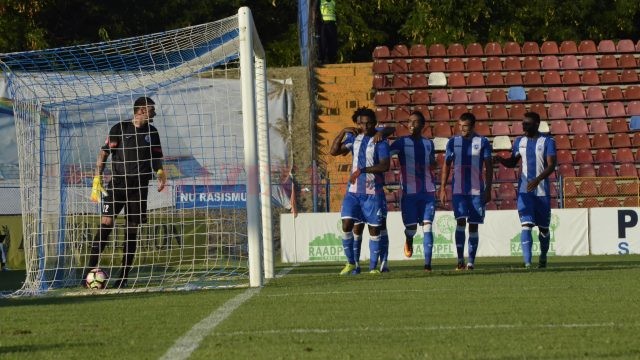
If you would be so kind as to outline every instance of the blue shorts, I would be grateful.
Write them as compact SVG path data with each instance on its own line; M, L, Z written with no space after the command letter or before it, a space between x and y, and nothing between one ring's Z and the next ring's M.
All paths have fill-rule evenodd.
M383 224L387 214L386 200L384 194L377 194L373 195L363 194L356 194L347 192L343 201L341 211L341 219L354 219L356 223L365 222L372 226L380 226Z
M467 222L471 224L483 224L485 213L485 205L483 202L483 196L479 195L456 195L454 194L452 199L454 215L455 219L466 218Z
M420 224L420 225L425 221L433 222L435 214L435 198L434 193L417 193L415 194L403 194L401 201L401 207L402 219L405 226Z
M530 224L545 228L549 228L550 225L551 213L550 197L546 196L539 196L529 193L518 193L517 208L519 215L521 224Z

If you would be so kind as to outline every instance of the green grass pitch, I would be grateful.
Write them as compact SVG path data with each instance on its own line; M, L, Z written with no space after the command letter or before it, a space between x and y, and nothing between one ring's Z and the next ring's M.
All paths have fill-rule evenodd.
M552 257L548 269L527 271L520 268L520 258L480 258L475 271L455 272L453 260L438 260L431 275L423 273L420 261L391 262L392 272L380 275L338 276L342 263L302 264L284 276L271 281L259 292L234 311L201 341L189 359L585 359L640 359L640 255L619 256ZM158 359L192 327L245 289L12 299L0 299L0 359ZM0 273L0 290L14 289L21 272ZM277 270L290 267L284 263Z

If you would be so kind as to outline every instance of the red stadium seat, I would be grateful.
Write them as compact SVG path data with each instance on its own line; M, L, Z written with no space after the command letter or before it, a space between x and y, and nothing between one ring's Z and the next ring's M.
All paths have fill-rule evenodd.
M524 76L524 83L528 86L537 85L541 85L542 83L542 79L539 71L527 71Z
M373 59L384 58L386 58L390 56L390 54L389 50L387 46L381 45L382 46L377 46L374 48L373 55Z
M638 74L636 70L634 69L624 69L621 74L620 77L620 82L625 83L637 83L639 80Z
M553 135L565 134L569 134L569 128L565 119L557 119L555 120L551 120L550 123L550 133Z
M631 163L624 163L622 164L621 164L618 170L618 176L625 177L636 177L638 176L638 172L636 168L636 165Z
M640 132L635 132L637 133L634 133L632 141L632 145L637 148L640 147Z
M373 82L372 87L377 90L379 89L383 89L388 88L391 86L386 75L379 74L375 74L373 77Z
M429 46L428 53L429 57L441 57L446 56L446 49L444 45L438 43L434 43Z
M635 58L633 54L624 54L618 59L619 67L622 68L629 68L633 69L637 67L638 65Z
M477 120L485 120L489 119L489 115L486 106L483 104L477 104L472 106L471 113L473 113L475 116Z
M487 55L501 55L502 53L502 49L499 43L495 42L487 42L484 48L484 54Z
M640 100L640 86L632 85L630 85L625 89L624 94L625 99L630 100Z
M501 200L508 199L513 200L517 198L517 195L515 187L513 183L500 183L498 187L497 194L497 199Z
M615 161L618 163L634 163L635 161L633 153L631 149L629 148L620 148L616 150Z
M427 55L427 51L425 45L421 44L415 44L411 46L410 51L410 56L415 57L426 57Z
M597 198L587 198L585 199L584 199L581 205L582 208L592 208L601 207Z
M547 55L542 58L541 68L545 70L556 70L560 69L559 61L557 56L553 55Z
M567 101L572 102L580 102L580 103L584 101L584 95L582 89L579 87L569 87L567 90L566 99Z
M428 71L431 72L442 72L446 71L446 66L445 61L441 58L430 58L428 64Z
M576 198L568 198L564 200L564 208L580 208L581 206Z
M506 42L504 45L503 49L503 53L507 55L520 55L522 52L519 44L515 42Z
M622 89L618 86L608 86L605 92L605 99L609 101L619 101L624 99L623 92L622 94Z
M578 49L575 42L570 40L567 40L562 42L559 49L559 53L564 54L574 54L578 52Z
M453 89L451 93L450 101L453 103L465 103L469 102L469 98L465 89Z
M446 64L448 72L449 71L464 72L465 70L465 64L462 58L450 58L448 62Z
M610 129L612 133L627 133L629 130L629 125L626 118L613 118L615 119L611 119L610 125Z
M493 201L489 201L485 206L485 210L496 210L498 209L496 203Z
M422 113L426 120L430 120L431 119L431 115L429 109L427 105L416 105L415 107L414 105L413 111L418 111L421 113ZM426 129L429 126L425 126Z
M409 64L408 69L409 72L418 73L422 73L427 72L428 67L427 66L427 62L425 59L421 58L413 58Z
M428 79L426 75L422 73L414 73L411 77L410 82L410 86L413 88L427 88L428 86Z
M578 149L587 149L591 148L591 143L588 135L586 134L576 134L573 139L572 144L573 148L577 150Z
M556 42L554 41L546 41L541 45L540 50L541 54L558 54L559 52L558 46Z
M496 174L496 180L500 181L509 182L515 182L516 180L516 173L514 169L512 168L508 168L501 165L499 165Z
M611 118L616 117L626 117L626 113L623 102L615 101L613 102L609 102L606 110L607 114L607 116Z
M579 149L574 156L574 162L578 164L589 163L587 164L592 164L593 162L593 157L590 149Z
M544 89L538 88L532 88L527 91L527 101L537 102L552 101L547 98L546 99ZM559 90L562 95L562 100L559 101L564 101L564 94L563 94L561 89L553 88Z
M576 119L582 119L587 117L585 109L582 103L571 103L569 105L567 113L568 117Z
M493 136L510 135L511 135L511 133L507 122L505 121L493 121L492 124L491 132Z
M558 174L563 177L575 177L576 173L574 168L572 164L559 164L557 170L558 168Z
M390 71L394 73L403 73L408 72L408 68L409 64L407 63L405 59L393 59L390 65Z
M570 130L571 133L576 134L588 134L589 132L589 128L587 123L583 118L579 118L571 121ZM581 104L578 105L582 106Z
M558 149L564 149L568 150L572 149L572 148L569 137L566 135L556 135L558 136L554 136L556 143L557 150Z
M602 203L602 207L620 207L622 206L622 202L619 199L615 198L605 198Z
M607 134L609 131L608 124L607 126L607 121L603 119L593 119L590 124L590 130L592 133L599 134L599 133L603 134Z
M513 104L509 110L509 116L511 119L515 119L519 121L524 117L524 115L527 111L524 105L522 104ZM514 134L516 134L515 131Z
M595 181L590 179L584 179L580 184L578 188L578 193L583 196L597 196L598 194L598 187Z
M577 85L581 83L580 74L575 70L566 70L562 76L562 83L566 85Z
M416 90L412 95L412 102L415 104L420 104L424 105L429 104L429 94L427 90Z
M464 56L465 54L465 49L463 45L458 43L454 43L449 45L446 52L448 56Z
M600 75L600 82L604 84L619 83L620 81L618 74L615 70L604 70Z
M555 70L548 70L550 71L545 71L543 75L543 83L547 85L558 85L562 83L562 81L559 72Z
M596 134L593 136L592 143L592 148L597 149L607 149L611 148L611 145L608 134Z
M484 67L486 71L501 71L502 69L502 63L499 57L487 57L485 62L485 66Z
M374 97L374 103L377 105L389 105L393 104L393 99L390 93L382 91L377 91Z
M385 60L374 60L372 67L372 69L373 73L378 74L388 73L389 71L389 63Z
M491 107L490 113L490 117L491 119L495 119L504 120L509 119L509 116L508 111L505 105L501 104L496 104ZM505 134L496 134L499 135L507 135Z
M616 46L616 50L618 53L622 53L635 52L635 47L632 40L628 39L620 39Z
M378 122L388 122L392 120L392 117L388 107L376 107L375 112L376 114L376 118Z
M504 85L504 80L500 72L492 72L488 74L485 82L487 86L500 86Z
M522 126L522 121L512 121L511 124L511 134L515 136L519 136L524 134L524 132Z
M394 88L399 89L405 89L410 87L410 82L409 77L405 74L394 74L392 78L392 82L391 86Z
M477 43L471 43L467 45L465 52L467 56L483 56L484 54L483 49L481 44Z
M485 90L484 89L478 90L480 89L474 89L476 90L472 90L469 96L469 101L473 103L484 103L488 102L488 101Z
M593 164L580 164L578 168L576 175L579 177L594 177L596 176L596 172L595 168Z
M500 205L500 210L513 210L517 209L517 203L515 199L502 199Z
M490 102L494 102L503 103L507 101L506 92L502 89L492 89L489 96L489 100Z
M588 105L587 109L587 113L588 117L593 118L605 118L607 115L603 104L599 102L593 102Z
M455 104L451 110L451 119L456 120L464 113L469 111L466 104ZM454 130L457 130L457 127L454 126Z
M619 66L618 65L617 61L614 55L602 55L599 62L599 68L604 69L615 69Z
M431 93L431 103L438 104L444 103L448 103L450 102L449 95L448 91L445 89L434 89Z
M411 133L408 127L408 123L402 122L404 123L399 123L395 126L395 130L394 135L398 137L411 135ZM406 119L401 120L406 122ZM385 183L388 184L386 181L385 179Z
M432 112L432 118L437 121L448 120L450 120L450 115L448 107L445 105L437 105L433 107ZM435 131L433 135L437 136L439 135L435 135ZM433 103L433 99L432 97L432 101Z
M489 123L485 121L479 121L475 123L474 131L478 134L486 137L491 136L491 133Z
M481 58L477 57L472 57L468 59L466 63L466 70L471 72L472 71L484 71L484 65Z
M598 166L596 173L598 177L616 177L617 173L615 167L612 163L603 163ZM604 192L603 195L607 195ZM615 184L615 182L612 183Z
M541 119L545 120L549 118L548 117L546 109L545 104L539 103L534 103L536 104L531 104L529 107L529 111L534 112L535 112L539 115Z
M480 72L470 72L467 78L467 86L472 87L481 87L485 86L485 82L483 74Z
M395 106L397 107L393 110L393 114L392 114L394 121L408 121L411 112L410 109L405 106ZM397 135L395 136L403 136L401 135L395 134Z
M520 70L521 68L521 63L519 57L511 56L507 56L509 57L506 57L503 63L503 69L508 71L513 70Z
M444 121L440 121L433 125L433 133L434 137L441 137L448 138L452 136L451 126L450 126L448 122Z
M578 46L578 52L581 53L596 53L597 51L596 45L595 45L594 41L590 40L582 40Z
M525 70L539 70L541 69L540 62L537 56L526 56L523 61L522 64L522 68Z
M616 148L631 147L631 142L628 134L624 133L616 133L613 135L612 144L611 142L612 147Z
M551 119L564 119L567 117L567 113L563 103L553 103L549 105L548 114L548 118Z
M432 130L430 126L425 126L422 131L422 136L426 137L430 139L433 138Z
M616 51L616 47L613 41L608 39L604 39L606 40L601 40L598 44L597 51L600 53L615 53Z
M556 159L557 157L557 163L560 164L572 164L573 162L573 156L571 150L563 149L559 150L557 150Z
M597 85L600 83L600 79L598 74L597 71L593 70L587 70L583 72L581 79L582 84L591 85Z
M505 84L510 85L522 85L523 83L522 77L520 72L518 71L509 71L505 76Z
M575 55L569 54L571 55L563 55L560 61L560 68L565 70L570 69L579 69L578 59Z
M631 101L627 103L627 105L626 112L628 116L636 116L640 115L640 101Z
M596 69L600 66L599 65L595 56L596 55L584 55L580 60L580 68L585 69Z
M413 101L411 101L411 96L408 90L400 90L395 93L395 94L393 98L395 104L404 105L409 104Z
M401 44L396 44L393 48L390 53L391 57L401 58L405 58L409 57L409 50L405 45Z
M537 55L540 53L540 49L538 43L529 41L524 43L522 46L522 53L524 54L528 54Z
M466 81L463 73L461 72L452 72L454 73L449 73L448 80L448 85L451 87L465 87L466 85Z
M604 98L601 91L600 87L595 86L591 86L587 88L586 93L586 100L589 101L602 101Z
M552 87L547 89L546 100L548 102L564 102L565 100L565 95L563 89L558 87ZM542 99L543 101L546 99ZM529 99L532 100L533 102L533 99Z

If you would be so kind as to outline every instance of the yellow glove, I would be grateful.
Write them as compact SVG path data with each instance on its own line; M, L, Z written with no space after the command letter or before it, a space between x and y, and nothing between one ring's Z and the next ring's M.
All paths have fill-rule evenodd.
M162 191L164 189L167 179L165 172L161 169L157 171L158 185L158 191Z
M98 175L94 176L92 189L90 198L91 200L92 201L97 203L101 201L101 195L107 196L107 193L105 189L102 184L102 176Z

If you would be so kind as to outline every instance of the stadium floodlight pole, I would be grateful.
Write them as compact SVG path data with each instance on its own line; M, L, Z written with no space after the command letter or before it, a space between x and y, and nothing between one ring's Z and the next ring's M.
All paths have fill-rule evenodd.
M241 89L241 94L243 98L242 110L244 134L244 150L245 166L247 174L247 230L249 261L249 278L251 287L258 287L263 285L262 268L262 259L259 208L259 172L257 151L256 116L256 97L253 90L255 82L253 48L253 35L251 12L248 7L243 7L238 10L239 42Z

